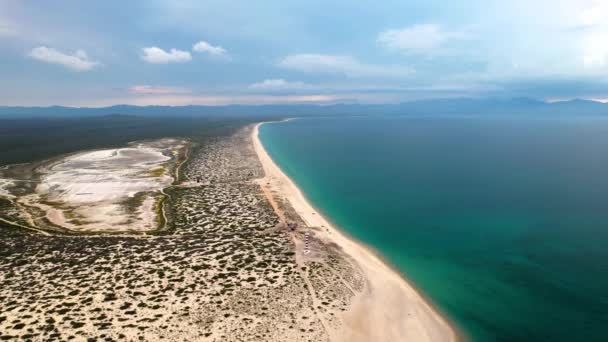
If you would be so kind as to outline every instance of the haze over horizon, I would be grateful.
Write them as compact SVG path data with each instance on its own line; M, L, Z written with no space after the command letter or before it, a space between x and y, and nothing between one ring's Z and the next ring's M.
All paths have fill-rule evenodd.
M138 105L189 105L331 103L395 103L412 100L456 97L497 98L529 97L550 102L578 98L602 101L608 100L608 2L597 0L480 1L467 0L456 3L434 0L422 3L414 1L385 1L382 6L344 1L320 2L269 1L262 3L235 1L145 1L88 3L66 0L47 2L4 0L0 2L0 74L0 106L46 106L55 105L95 107L121 104Z

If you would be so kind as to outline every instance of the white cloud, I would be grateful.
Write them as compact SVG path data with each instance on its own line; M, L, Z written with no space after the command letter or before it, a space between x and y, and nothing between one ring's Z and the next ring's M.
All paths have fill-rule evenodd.
M577 24L582 27L592 27L598 25L605 24L608 20L608 3L604 0L591 0L588 7L580 6L584 8L580 12L577 17Z
M608 63L608 32L593 32L588 34L581 40L583 44L583 66L587 68L605 67Z
M266 80L252 84L249 87L250 89L257 90L273 91L280 90L293 90L310 89L311 86L301 82L289 82L283 79L266 79Z
M129 88L129 93L141 95L146 94L164 95L171 94L184 94L193 92L190 89L178 87L150 86L152 85L136 85Z
M440 26L432 24L425 24L423 25L416 25L411 27L399 29L392 29L381 32L378 36L377 41L389 49L412 53L421 52L425 53L441 47L450 40L457 39L461 39L467 36L461 32L448 32L443 30Z
M223 56L226 54L226 50L220 46L214 46L204 41L200 41L193 45L192 49L193 51L202 53L206 53L212 56Z
M55 49L42 46L33 49L29 52L28 56L34 59L51 64L58 64L75 71L88 71L101 64L96 61L90 60L85 51L81 50L77 50L73 55L63 53Z
M186 62L192 59L190 52L173 49L168 52L160 48L156 47L149 47L141 49L143 53L141 59L149 63L159 64L163 64L179 62Z
M579 36L577 40L580 44L583 66L587 69L594 69L608 67L608 3L603 0L590 0L586 6L581 6L577 18L576 27L583 29L578 31Z
M278 65L283 68L309 73L340 74L350 77L402 77L412 74L414 71L410 68L398 66L390 66L366 64L362 63L350 56L311 54L294 54L287 56L279 61Z

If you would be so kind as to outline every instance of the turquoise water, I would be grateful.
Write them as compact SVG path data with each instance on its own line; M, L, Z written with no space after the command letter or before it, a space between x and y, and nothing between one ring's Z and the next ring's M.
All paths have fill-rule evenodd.
M404 117L372 117L311 118L261 125L259 137L272 158L298 185L313 204L332 221L355 238L373 247L429 297L465 335L476 341L608 341L608 118L567 118L547 119L456 117Z

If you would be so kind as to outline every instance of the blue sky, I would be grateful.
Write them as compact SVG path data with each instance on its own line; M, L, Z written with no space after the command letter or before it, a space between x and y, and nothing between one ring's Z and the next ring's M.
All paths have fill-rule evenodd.
M203 0L163 1L0 0L0 105L49 105L102 106L116 104L150 105L304 103L358 102L363 103L392 103L416 99L455 97L532 97L551 101L575 98L608 99L608 0L549 0L373 1L267 0L263 1Z

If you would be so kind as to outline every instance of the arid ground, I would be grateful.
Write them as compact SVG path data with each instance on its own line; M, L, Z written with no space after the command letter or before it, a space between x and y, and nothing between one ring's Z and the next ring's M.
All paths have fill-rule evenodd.
M162 229L143 234L137 232L137 222L147 222L143 216L130 215L131 222L116 221L114 234L86 233L94 227L92 220L82 230L65 225L60 229L32 225L38 221L24 216L12 205L37 188L25 187L21 192L3 193L0 233L0 340L79 340L264 341L349 341L372 335L362 310L371 306L369 292L383 289L370 286L369 272L340 246L321 233L326 227L314 227L305 222L265 175L252 140L253 125L229 135L223 135L192 144L177 183L172 186L164 180L163 218L167 221ZM99 196L87 203L98 202L107 187L73 190L67 176L57 182L67 185L55 187L65 209L79 211L78 196ZM77 168L82 171L81 159L91 158L91 153L77 155L54 165L56 173L70 173ZM410 319L404 322L413 329L447 329L436 334L421 334L424 340L451 339L450 332L442 322L424 328L417 325ZM433 315L432 310L419 313L422 303L399 312L414 315ZM124 201L140 191L130 190L137 182L132 180L122 190ZM383 329L401 324L400 317L384 317L387 324L376 328ZM156 153L140 156L151 163L165 161ZM381 310L371 310L374 325L382 320ZM365 327L369 332L356 332L357 326ZM46 217L49 210L40 210L40 217ZM77 195L85 191L96 195ZM94 172L89 162L87 173ZM121 231L124 222L129 228Z

